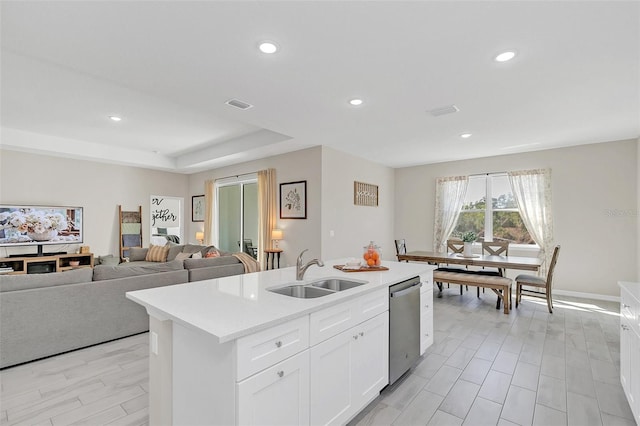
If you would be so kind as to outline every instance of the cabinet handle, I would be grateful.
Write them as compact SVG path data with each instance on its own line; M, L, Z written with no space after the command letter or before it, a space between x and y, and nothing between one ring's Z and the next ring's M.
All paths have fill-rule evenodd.
M623 302L623 307L626 308L630 308L630 305L624 304Z
M354 335L353 338L355 340L359 339L358 338L358 335Z
M359 332L359 335L362 336L364 335L364 332Z
M423 306L428 309L430 307L428 306L430 305L426 304Z
M281 370L282 371L278 371L277 374L280 378L282 378L284 374L285 373Z
M276 347L280 348L282 346L282 342L280 341L276 341L275 343Z
M630 329L629 328L627 325L623 324L621 324L621 328L626 331Z

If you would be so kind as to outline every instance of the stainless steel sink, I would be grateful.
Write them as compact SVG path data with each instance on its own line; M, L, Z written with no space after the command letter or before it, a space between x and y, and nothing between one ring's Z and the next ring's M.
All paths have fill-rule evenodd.
M275 293L281 294L292 297L301 298L314 298L323 296L335 293L332 291L307 285L292 285L273 289L268 290Z
M305 283L289 285L280 287L267 289L268 291L292 297L301 298L315 298L324 296L366 284L366 282L354 281L337 278L328 278Z
M311 283L312 286L322 288L329 289L335 291L340 291L356 287L365 284L364 282L360 282L348 280L338 279L326 279Z

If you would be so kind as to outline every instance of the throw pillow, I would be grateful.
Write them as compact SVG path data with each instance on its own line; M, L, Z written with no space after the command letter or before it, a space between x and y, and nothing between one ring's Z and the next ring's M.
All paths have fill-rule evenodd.
M168 245L162 246L157 246L150 243L149 249L146 256L145 261L154 262L166 262L168 253L170 248Z
M204 257L207 258L219 257L220 255L220 253L216 250L211 250L207 252Z
M190 253L178 253L175 258L175 260L181 261L186 259L191 258L192 254Z
M148 250L148 248L135 247L131 247L129 250L129 255L128 257L130 262L137 261L144 261L146 258Z
M200 252L196 252L192 254L191 258L194 259L202 259L202 253Z

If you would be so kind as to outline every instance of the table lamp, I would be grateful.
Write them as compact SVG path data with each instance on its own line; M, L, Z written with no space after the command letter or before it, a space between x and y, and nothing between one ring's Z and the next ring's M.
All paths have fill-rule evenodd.
M280 229L273 229L271 235L271 237L274 242L274 246L277 250L278 246L279 240L283 239L283 231Z
M196 240L200 242L201 246L203 244L204 240L204 232L200 231L197 231L195 236Z

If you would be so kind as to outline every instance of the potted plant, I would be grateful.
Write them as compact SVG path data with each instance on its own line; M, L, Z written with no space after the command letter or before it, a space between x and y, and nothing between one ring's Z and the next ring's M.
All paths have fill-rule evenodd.
M461 238L464 244L463 255L465 257L471 257L473 256L472 252L473 242L475 242L477 238L477 234L473 231L469 231L462 233Z

